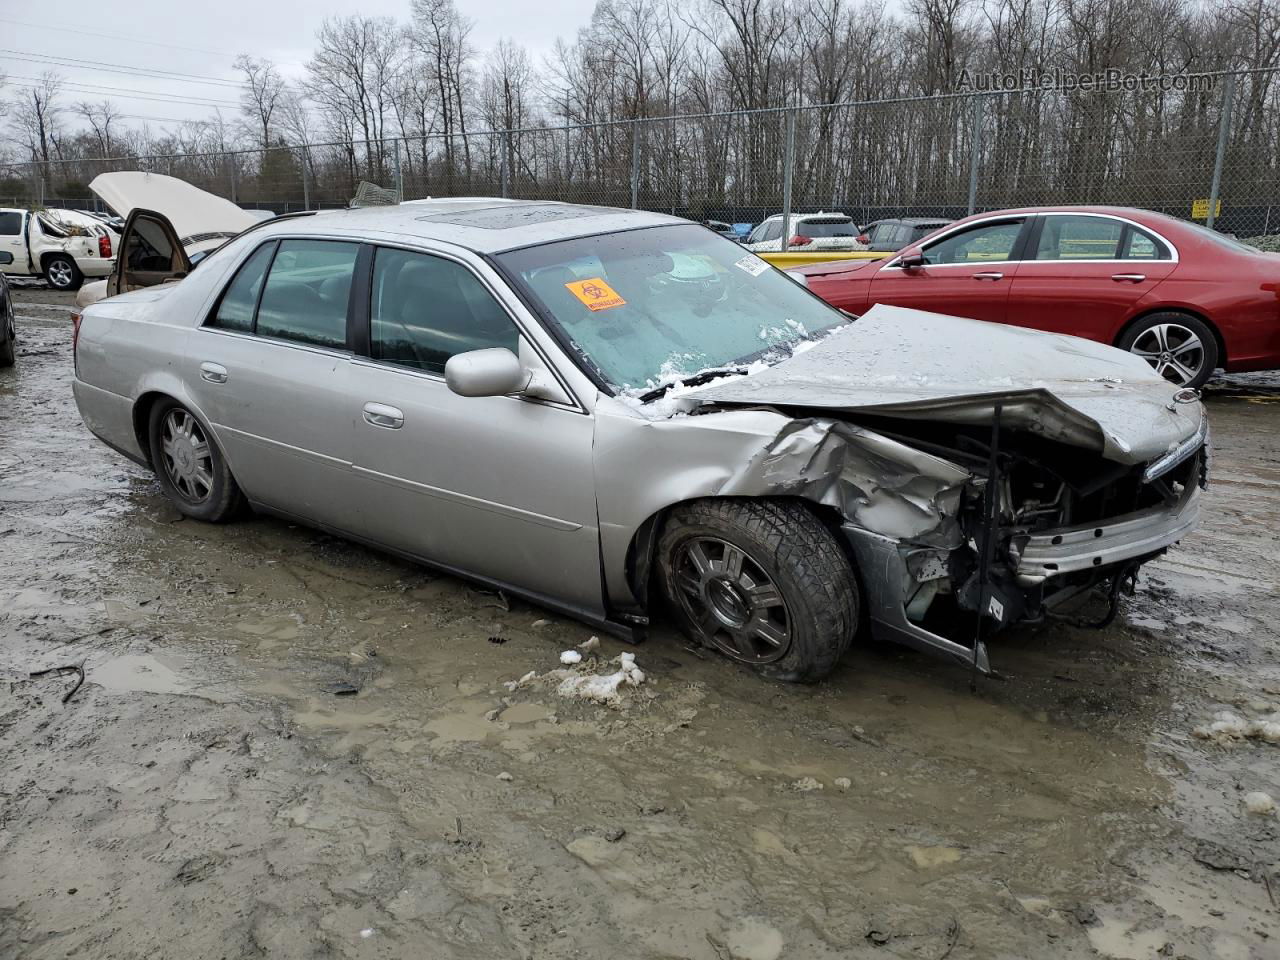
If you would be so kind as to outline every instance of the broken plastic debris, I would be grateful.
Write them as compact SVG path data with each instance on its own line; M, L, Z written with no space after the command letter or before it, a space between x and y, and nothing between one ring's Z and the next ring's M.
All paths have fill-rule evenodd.
M537 671L530 671L517 680L505 682L504 685L508 691L514 691L527 684L537 677Z
M600 649L601 642L598 636L593 636L577 647L584 653L589 653L594 652Z
M603 703L617 703L619 699L619 688L624 685L637 686L644 682L645 676L635 662L635 655L625 651L617 658L621 668L614 673L606 675L572 675L565 678L558 687L557 692L560 696L585 699Z
M1243 802L1246 809L1250 814L1265 815L1272 815L1276 809L1276 804L1274 800L1269 794L1259 791L1254 791L1244 795Z
M566 650L561 653L559 658L561 663L565 665L573 665L582 661L582 654L574 650Z

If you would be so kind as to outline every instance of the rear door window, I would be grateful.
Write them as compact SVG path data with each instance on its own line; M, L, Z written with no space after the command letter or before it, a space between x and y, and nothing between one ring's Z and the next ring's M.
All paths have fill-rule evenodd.
M1149 234L1133 226L1129 226L1126 237L1122 243L1120 259L1133 260L1155 260L1168 259L1169 255L1165 245Z
M1045 216L1035 255L1035 260L1112 260L1118 258L1118 249L1125 225L1120 221L1099 217L1075 216Z
M270 268L258 307L255 328L257 335L332 348L346 348L348 301L360 244L339 241L287 239L281 242Z
M241 267L223 294L208 325L214 327L242 332L251 332L258 299L276 244L272 242L261 245Z
M16 236L21 234L22 220L22 216L21 212L15 211L0 212L0 235L9 236Z
M370 354L373 359L441 374L449 357L472 350L501 346L519 354L519 332L514 322L481 281L465 265L440 257L389 248L379 248L375 254L370 311Z

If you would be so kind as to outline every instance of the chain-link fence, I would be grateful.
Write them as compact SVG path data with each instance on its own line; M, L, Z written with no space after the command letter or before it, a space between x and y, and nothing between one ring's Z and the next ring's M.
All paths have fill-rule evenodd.
M402 198L488 195L560 200L665 211L693 219L753 223L778 212L842 211L860 223L897 216L958 217L970 212L1026 205L1107 203L1159 210L1245 237L1280 231L1280 92L1271 71L1120 79L1090 88L1020 88L916 98L690 115L561 127L293 146L214 153L21 163L0 167L0 204L94 207L87 184L103 171L140 169L170 174L246 206L283 211L345 206L362 180L397 189Z

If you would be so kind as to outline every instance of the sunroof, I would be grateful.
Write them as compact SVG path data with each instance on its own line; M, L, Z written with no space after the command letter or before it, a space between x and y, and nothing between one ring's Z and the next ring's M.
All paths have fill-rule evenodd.
M573 206L564 204L504 204L498 206L476 209L458 210L423 216L416 219L423 221L484 229L508 229L521 226L606 215L619 212L611 208L601 207Z

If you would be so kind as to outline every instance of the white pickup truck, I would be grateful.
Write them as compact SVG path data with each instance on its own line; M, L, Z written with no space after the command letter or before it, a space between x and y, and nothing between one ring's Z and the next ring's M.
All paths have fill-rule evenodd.
M77 211L47 209L38 211L0 207L0 250L12 253L13 262L0 266L0 270L10 276L42 277L56 290L77 290L85 278L105 277L111 273L120 236L100 219Z

